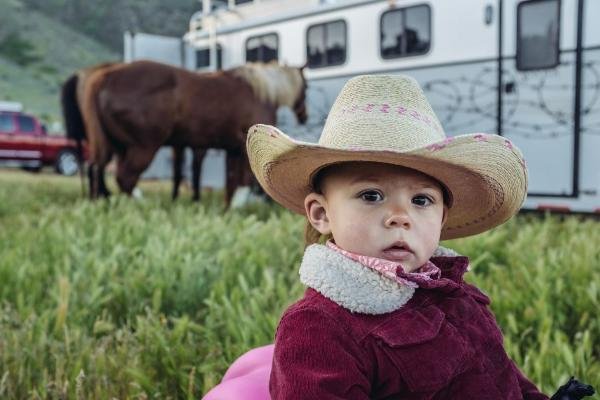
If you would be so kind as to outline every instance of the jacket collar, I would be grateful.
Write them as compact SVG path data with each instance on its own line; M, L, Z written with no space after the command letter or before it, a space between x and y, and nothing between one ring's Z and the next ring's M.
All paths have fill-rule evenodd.
M306 248L300 268L300 279L303 284L315 290L336 303L352 312L377 315L391 312L400 308L412 298L415 289L387 278L338 252L323 245L313 244ZM441 279L446 283L454 281L453 277L461 279L468 263L465 257L460 257L452 250L441 247L434 254L436 265L449 262L450 267L456 263L451 260L461 259L458 276L449 277L452 281L448 279ZM443 266L442 271L449 270L448 266ZM440 287L438 283L431 287Z

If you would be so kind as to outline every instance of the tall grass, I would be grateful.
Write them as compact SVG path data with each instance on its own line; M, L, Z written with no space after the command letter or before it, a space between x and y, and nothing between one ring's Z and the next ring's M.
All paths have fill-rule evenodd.
M274 205L263 205L227 212L223 211L218 193L209 194L200 206L185 199L172 204L165 185L145 185L146 199L138 201L118 196L93 203L81 198L78 180L0 171L0 378L0 398L97 399L198 398L219 381L230 362L248 349L271 342L281 312L304 293L296 272L302 252L302 219ZM600 388L600 323L597 316L600 298L600 231L598 221L551 217L520 217L484 235L445 243L472 258L472 271L465 277L493 297L492 307L505 333L507 350L523 369L545 392L552 392L572 374Z

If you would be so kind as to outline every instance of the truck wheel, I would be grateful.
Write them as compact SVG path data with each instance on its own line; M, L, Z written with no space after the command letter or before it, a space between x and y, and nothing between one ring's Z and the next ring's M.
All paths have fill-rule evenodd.
M66 176L71 176L77 173L79 169L78 160L75 152L71 150L67 149L60 151L57 158L55 168L58 173Z
M40 172L42 167L40 166L25 166L21 168L27 172L38 173Z

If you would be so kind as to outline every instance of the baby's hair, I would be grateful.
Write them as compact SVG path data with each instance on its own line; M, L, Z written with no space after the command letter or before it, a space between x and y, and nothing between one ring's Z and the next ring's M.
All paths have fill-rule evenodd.
M332 234L323 235L317 230L315 229L307 218L305 228L304 234L305 248L312 244L319 243L323 243L332 238ZM331 164L324 167L313 174L312 183L312 191L318 194L323 194L322 188L322 184L326 176L330 174L337 167L345 163L338 163L334 164ZM452 198L451 193L446 186L436 179L431 177L434 181L438 183L442 191L444 204L450 209L452 202Z
M306 222L304 234L305 248L312 244L318 243L322 243L332 238L332 234L323 235L311 225L310 221L306 218Z

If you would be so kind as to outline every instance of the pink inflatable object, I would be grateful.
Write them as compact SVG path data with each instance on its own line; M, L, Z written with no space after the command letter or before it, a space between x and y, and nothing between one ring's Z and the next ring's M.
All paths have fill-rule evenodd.
M233 362L226 372L221 382L207 393L202 400L269 400L269 380L271 369L274 345L270 344L265 346L253 349L245 353Z

